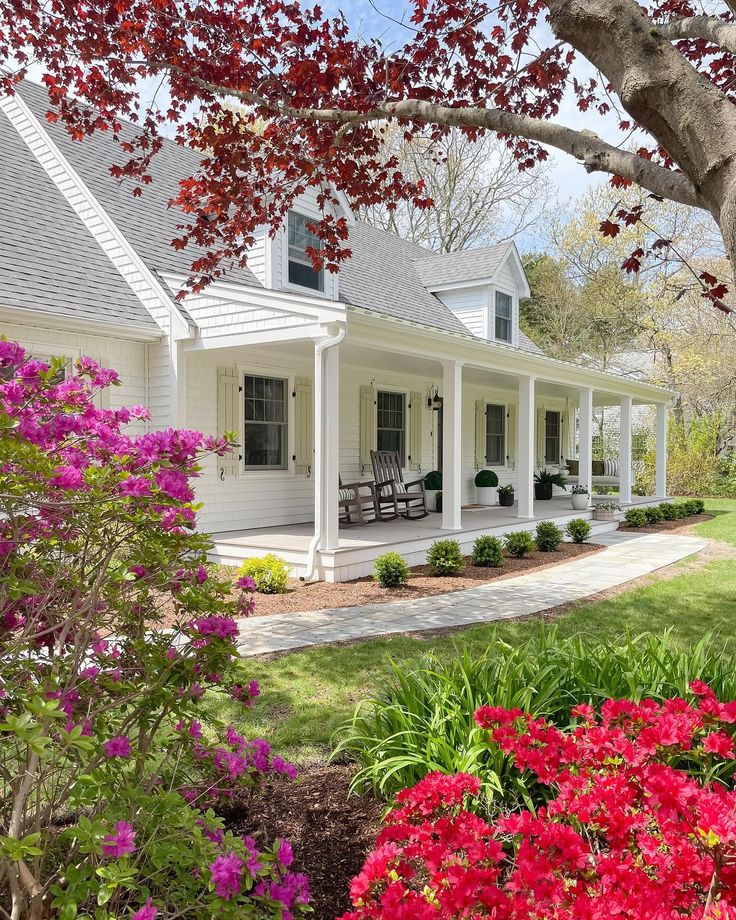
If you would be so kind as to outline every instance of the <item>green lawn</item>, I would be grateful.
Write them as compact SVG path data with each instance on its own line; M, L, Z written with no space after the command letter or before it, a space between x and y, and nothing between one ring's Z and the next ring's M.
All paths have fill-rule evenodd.
M454 655L457 649L483 649L494 630L507 639L524 636L541 627L538 618L471 627L442 638L425 639L402 636L368 640L349 647L320 648L289 654L271 661L255 660L243 662L246 676L261 681L262 696L244 722L238 713L243 731L268 737L279 751L303 763L326 757L335 728L350 714L355 704L369 693L387 671L388 659L408 659L431 649L444 656ZM736 560L713 561L695 571L683 573L598 603L584 604L558 619L561 634L614 637L627 630L660 632L669 626L683 643L699 638L706 632L718 632L727 643L736 640ZM697 527L704 536L736 545L736 500L708 500L706 510L717 516Z

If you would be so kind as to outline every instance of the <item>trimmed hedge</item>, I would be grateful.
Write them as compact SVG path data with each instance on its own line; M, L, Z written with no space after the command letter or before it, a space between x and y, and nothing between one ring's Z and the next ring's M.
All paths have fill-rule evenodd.
M503 563L503 547L501 541L496 537L489 535L484 535L477 538L474 543L472 554L472 565L479 567L500 567Z

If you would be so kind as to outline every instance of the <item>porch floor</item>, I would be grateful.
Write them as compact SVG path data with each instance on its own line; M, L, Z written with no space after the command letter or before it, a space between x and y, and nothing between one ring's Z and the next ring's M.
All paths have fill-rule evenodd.
M422 519L408 521L402 518L391 521L379 521L363 525L341 525L337 550L319 553L320 565L319 576L329 581L342 581L371 573L374 559L383 552L394 550L405 556L410 565L423 563L426 551L434 540L451 537L459 540L464 551L468 551L474 540L481 533L499 535L512 530L533 529L537 522L551 519L563 527L568 520L577 517L592 518L592 512L574 511L570 506L569 496L555 496L549 501L534 502L534 519L524 519L516 516L516 505L510 508L498 506L477 508L469 507L462 511L462 529L455 531L441 529L441 514L433 513ZM224 564L236 565L248 557L275 553L292 566L292 574L298 577L305 571L308 550L314 531L312 522L217 533L213 535L214 546L213 559ZM617 522L591 522L595 533L616 529ZM631 503L644 505L660 502L659 498L636 496Z

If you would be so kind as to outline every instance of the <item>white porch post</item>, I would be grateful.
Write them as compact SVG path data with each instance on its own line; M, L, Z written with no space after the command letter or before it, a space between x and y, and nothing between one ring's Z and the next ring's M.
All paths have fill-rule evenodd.
M655 496L660 497L667 497L667 405L663 403L656 403L656 426L655 445L656 467L656 477Z
M339 512L338 499L339 477L339 403L340 383L339 345L333 345L324 352L324 368L323 391L324 412L322 425L324 442L323 465L324 484L323 491L323 535L320 548L326 550L333 550L338 547L339 533Z
M443 464L442 515L442 529L460 530L462 526L461 515L462 493L462 364L455 361L443 361Z
M632 499L632 399L629 395L621 398L620 405L619 465L619 500L621 504L630 504Z
M534 518L534 488L535 422L536 417L535 406L535 378L530 377L520 377L518 383L519 401L517 430L518 434L517 450L519 477L517 492L517 516L521 518Z
M589 388L582 388L579 392L579 471L578 482L588 488L590 497L592 495L592 447L593 425L593 391Z

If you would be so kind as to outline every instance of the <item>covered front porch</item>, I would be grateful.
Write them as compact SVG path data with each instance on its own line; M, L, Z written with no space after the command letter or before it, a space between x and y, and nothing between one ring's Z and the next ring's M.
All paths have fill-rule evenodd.
M484 533L502 537L511 531L534 528L539 521L552 521L563 528L570 519L583 517L591 521L593 535L617 529L621 513L612 522L592 521L593 509L583 512L571 510L569 496L559 495L548 501L534 501L533 517L520 519L516 507L468 507L461 509L461 526L450 534L442 525L442 515L437 512L418 520L377 521L367 525L343 526L339 528L337 547L320 551L316 575L327 581L344 581L372 574L374 560L380 555L391 550L401 553L410 565L423 564L427 551L435 540L450 536L458 540L464 552L469 553L476 538ZM314 524L306 523L215 533L213 559L223 564L236 565L249 557L274 553L291 565L293 577L304 577L310 563L310 545L314 537ZM661 499L652 497L633 497L632 504L644 506L657 503Z

